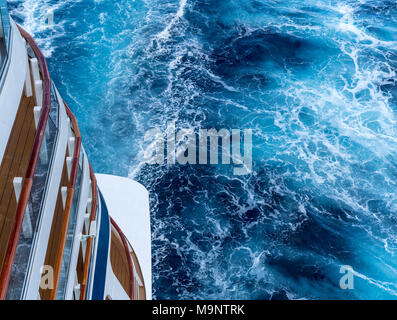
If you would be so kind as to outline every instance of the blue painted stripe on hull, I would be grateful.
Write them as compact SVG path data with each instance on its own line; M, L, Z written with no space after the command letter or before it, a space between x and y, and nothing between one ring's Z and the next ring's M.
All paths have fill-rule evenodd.
M101 206L101 221L98 240L98 246L95 270L94 283L93 287L92 300L103 300L104 296L106 277L106 272L108 255L109 251L109 233L110 224L108 210L105 202L101 192L99 190L99 195Z

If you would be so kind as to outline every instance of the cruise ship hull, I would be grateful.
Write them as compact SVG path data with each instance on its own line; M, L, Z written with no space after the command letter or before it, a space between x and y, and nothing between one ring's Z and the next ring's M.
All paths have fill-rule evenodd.
M0 61L0 225L0 299L74 299L78 300L101 299L151 299L151 253L149 195L143 186L127 178L99 174L95 175L84 148L77 120L51 80L46 60L33 38L9 17L3 1L0 1L1 14L0 47L3 51Z

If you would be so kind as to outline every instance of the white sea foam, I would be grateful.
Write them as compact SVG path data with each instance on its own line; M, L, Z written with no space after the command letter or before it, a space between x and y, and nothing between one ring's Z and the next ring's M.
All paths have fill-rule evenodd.
M50 57L55 49L53 46L54 39L64 36L64 24L67 22L63 19L59 20L60 16L55 14L71 1L65 1L67 0L54 2L50 0L27 0L23 1L15 0L11 0L10 3L16 3L20 5L14 10L9 13L13 16L17 16L23 20L23 26L35 39L38 43L45 56ZM47 23L46 19L48 19L49 15L55 15L53 24ZM43 37L43 35L48 31L53 31L46 34L49 34ZM78 2L82 0L72 0Z
M389 293L394 296L397 296L397 284L393 282L382 281L375 279L374 279L356 271L352 273L357 277L362 279L370 284L379 288Z
M160 33L158 33L156 37L159 39L166 40L170 37L170 32L174 25L178 23L180 19L184 16L186 5L187 7L187 0L180 0L178 9L176 13L169 23L166 26Z

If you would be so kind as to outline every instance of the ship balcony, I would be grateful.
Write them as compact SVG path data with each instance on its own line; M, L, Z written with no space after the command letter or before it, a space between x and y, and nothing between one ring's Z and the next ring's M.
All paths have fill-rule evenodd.
M111 219L111 237L110 254L111 268L114 275L118 280L128 297L133 300L146 300L146 293L143 274L137 257L131 245L121 230L113 219Z
M131 189L131 181L117 180L117 184L126 183L126 188L130 193L117 200L113 196L112 213L116 213L114 204L121 203L133 195L138 198L126 207L132 208L139 202L145 213L141 225L145 231L145 242L133 238L141 232L132 228L133 234L128 235L135 245L143 242L144 248L137 246L135 252L125 236L107 213L106 204L98 201L98 191L96 179L81 143L81 137L76 118L63 100L49 76L46 60L32 37L11 20L10 25L10 48L7 52L6 68L1 76L0 93L0 172L0 299L105 299L108 293L110 298L140 299L151 298L150 222L147 190L136 186ZM103 266L103 274L109 276L96 281L97 275ZM102 286L112 286L112 291L101 291ZM138 257L144 257L142 270ZM98 240L105 235L102 243Z
M2 151L3 142L0 138L0 282L0 299L84 299L89 296L89 276L95 241L91 235L96 233L95 221L97 217L96 195L97 191L95 179L81 144L81 138L76 119L64 102L50 79L45 58L32 38L21 28L11 21L11 34L12 47L8 59L9 68L2 76L2 85L0 95L0 110L5 115L9 114L8 122L2 122L0 118L0 129L4 132L8 131L6 143ZM50 286L43 285L43 273L50 267L52 277ZM19 98L19 105L14 106L15 96Z
M53 149L57 134L57 125L58 103L53 97L54 93L48 76L45 72L46 68L44 59L40 61L34 53L34 49L29 44L21 52L26 52L24 56L27 69L25 83L7 144L3 154L0 169L0 256L1 276L0 280L3 288L5 283L13 288L7 294L11 297L18 296L21 289L21 280L25 275L37 224L39 220L45 188L52 157ZM14 36L16 42L19 35L14 27ZM5 295L6 291L2 290L1 296ZM1 105L2 109L8 107Z

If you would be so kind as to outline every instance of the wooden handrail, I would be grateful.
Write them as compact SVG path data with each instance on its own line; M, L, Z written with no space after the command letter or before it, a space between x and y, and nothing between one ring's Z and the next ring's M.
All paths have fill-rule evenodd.
M76 181L79 163L79 160L81 148L81 137L77 121L73 114L65 102L64 103L65 109L71 121L75 136L75 146L73 156L72 166L65 205L65 210L61 228L60 236L60 240L58 246L56 257L56 261L54 267L54 287L51 292L50 296L50 300L55 300L57 295L58 288L60 275L62 267L63 258L67 235L74 195Z
M130 291L129 296L132 301L134 298L134 271L132 259L130 251L128 242L124 234L115 221L110 217L109 216L111 223L116 230L119 234L123 244L127 258L130 274L130 283L129 281L130 287Z
M22 188L21 194L18 203L14 222L10 236L8 241L7 248L0 275L0 301L5 299L13 264L25 214L33 183L33 179L39 157L41 147L50 110L51 98L51 82L47 65L46 60L33 38L21 27L18 25L19 30L21 34L29 44L38 59L43 79L43 104L41 114L37 128L32 151Z
M83 273L83 277L80 289L80 300L86 300L86 293L89 274L89 269L91 261L91 253L93 242L92 237L88 237L87 243L84 262ZM92 204L90 216L89 232L91 227L91 222L96 219L97 201L97 182L93 170L90 164L90 175L92 186Z

